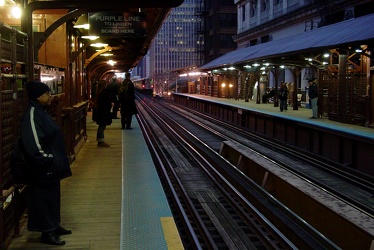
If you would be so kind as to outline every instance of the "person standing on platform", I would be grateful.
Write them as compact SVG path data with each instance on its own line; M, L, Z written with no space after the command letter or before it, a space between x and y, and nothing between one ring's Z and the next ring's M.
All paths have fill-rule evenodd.
M117 78L114 76L111 80L111 82L108 87L109 87L111 94L112 104L113 102L112 117L114 119L119 119L117 116L117 115L120 105L118 98L119 90L119 86Z
M281 87L279 91L280 108L280 111L283 112L283 110L287 110L288 93L288 90L286 84L283 82L282 81Z
M317 119L318 117L318 87L316 81L318 80L315 78L309 80L309 84L308 95L310 100L310 104L312 111L312 117L309 118L313 119Z
M133 115L138 113L135 102L135 90L133 82L130 80L131 74L126 72L125 77L120 87L119 95L119 99L121 107L121 121L122 129L132 129L131 124Z
M111 111L112 105L112 95L111 91L107 86L107 82L104 80L100 80L98 83L96 99L94 107L96 110L96 124L100 126L98 127L97 132L97 138L98 146L101 147L110 147L110 145L105 142L104 137L104 132L106 128L106 126L111 125L112 121L112 115Z
M67 243L59 238L60 235L72 234L72 232L61 227L60 224L60 180L71 176L72 174L69 164L69 160L65 150L63 135L61 130L56 121L45 111L51 102L51 97L50 88L44 83L37 81L33 81L26 84L26 89L29 100L29 106L22 120L21 129L21 141L25 151L25 156L29 164L30 173L28 183L28 223L27 227L29 231L34 231L41 232L41 242L52 245L63 245Z

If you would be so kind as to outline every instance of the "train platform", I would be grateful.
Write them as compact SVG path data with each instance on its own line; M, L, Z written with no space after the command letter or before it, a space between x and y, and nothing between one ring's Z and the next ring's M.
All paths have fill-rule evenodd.
M308 108L302 107L298 107L298 110L293 110L293 107L289 105L287 111L280 112L280 107L274 107L274 103L263 103L257 104L255 100L250 100L246 102L242 99L224 98L220 98L202 95L198 94L193 94L179 93L176 95L182 95L197 99L208 100L215 103L237 107L238 108L250 110L270 115L276 117L286 118L287 119L305 123L310 124L314 126L331 129L345 133L363 137L374 140L374 129L357 125L341 123L334 121L330 120L326 117L315 119L309 119L312 115L312 110Z
M121 130L120 120L115 120L105 131L105 141L112 146L105 148L97 146L96 137L97 126L91 119L91 113L87 117L87 140L71 166L73 176L61 181L61 226L72 230L72 234L60 237L67 242L65 246L51 246L40 243L40 233L27 231L26 224L26 214L21 223L21 237L13 239L8 249L14 250L51 249L72 249L76 250L91 249L121 250L134 249L184 249L182 244L165 195L137 120L133 117L133 130Z

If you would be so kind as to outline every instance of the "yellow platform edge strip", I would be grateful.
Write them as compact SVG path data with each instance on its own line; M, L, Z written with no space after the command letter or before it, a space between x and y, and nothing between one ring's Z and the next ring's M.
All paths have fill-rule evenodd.
M184 250L184 248L178 231L174 220L173 217L160 217L161 222L164 234L168 249L171 250Z

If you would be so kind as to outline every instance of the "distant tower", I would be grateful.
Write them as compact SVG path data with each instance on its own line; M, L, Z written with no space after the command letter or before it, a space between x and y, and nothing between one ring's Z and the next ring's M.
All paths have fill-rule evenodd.
M137 66L143 69L139 71L140 77L150 77L154 78L156 84L171 84L178 79L178 75L175 70L182 69L197 68L205 63L218 57L228 52L236 49L236 44L232 38L236 33L237 29L236 20L236 6L232 0L185 0L181 6L173 9L156 36L147 55ZM144 74L149 71L149 75Z
M196 15L197 1L199 0L185 0L182 5L172 10L169 16L165 21L158 34L155 38L149 52L150 60L150 68L151 76L162 81L171 81L175 80L170 74L173 70L183 68L196 66L198 57L196 50L197 36L197 26L201 20L197 19Z
M204 21L204 64L209 62L227 53L236 49L237 47L236 43L233 40L233 36L237 34L237 8L234 2L238 2L240 1L226 0L200 0L203 1L204 7L202 14Z

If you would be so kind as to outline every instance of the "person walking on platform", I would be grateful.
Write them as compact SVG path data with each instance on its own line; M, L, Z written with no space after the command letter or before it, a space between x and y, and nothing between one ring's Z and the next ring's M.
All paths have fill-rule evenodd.
M116 77L114 76L111 80L111 82L108 87L110 90L112 102L113 103L112 116L113 119L119 119L117 116L117 115L120 105L118 98L119 90L119 85Z
M287 110L288 93L288 90L286 84L283 82L282 81L281 87L279 91L280 108L280 111L283 112L283 110Z
M46 112L46 108L51 104L51 97L50 88L44 83L37 81L33 81L26 84L26 89L29 100L29 106L22 120L21 129L21 142L23 146L25 157L29 165L30 173L28 183L28 219L27 230L41 232L41 242L52 245L63 245L67 243L59 238L60 235L72 234L72 232L61 227L60 224L60 180L71 176L72 174L69 164L69 160L65 150L63 135L60 128L53 118Z
M311 79L309 79L309 84L308 95L310 100L310 104L312 111L312 117L309 118L313 119L317 119L318 117L318 91L317 82L316 84L317 79L315 78Z
M106 126L111 125L112 121L112 115L111 111L112 105L112 97L110 89L107 86L107 82L104 80L99 80L98 85L96 99L94 107L96 110L96 124L99 126L97 130L97 138L98 146L101 147L110 147L110 145L105 142L104 137L104 132L106 128Z
M138 113L135 102L135 90L133 82L130 80L131 74L126 72L125 77L120 87L119 95L119 99L121 107L121 121L122 129L132 129L131 124L133 115Z

